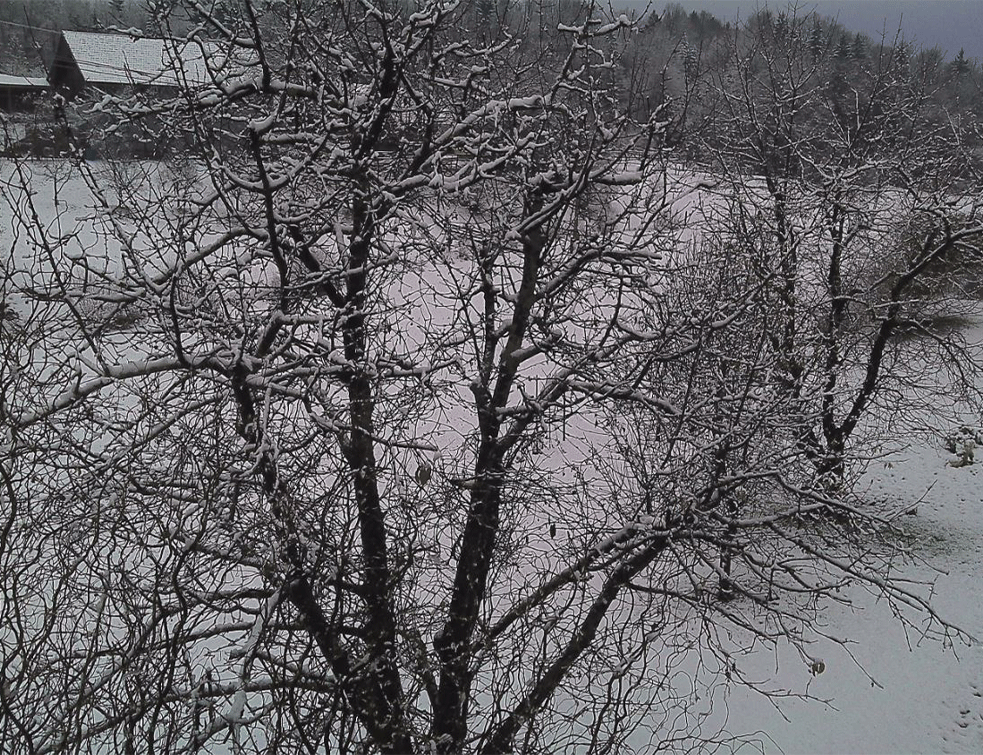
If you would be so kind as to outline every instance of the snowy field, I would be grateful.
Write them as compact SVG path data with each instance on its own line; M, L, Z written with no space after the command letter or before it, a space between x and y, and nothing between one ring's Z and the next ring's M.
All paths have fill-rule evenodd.
M923 639L915 629L906 632L889 608L860 591L851 596L853 610L837 605L825 609L825 633L848 641L847 650L827 640L817 642L813 655L825 660L825 673L813 677L800 661L786 658L772 681L818 700L783 699L776 708L758 695L735 688L727 702L731 732L759 731L764 752L812 753L983 753L983 645L977 642L944 647L942 643ZM979 463L958 469L948 465L950 455L940 447L920 443L876 463L865 480L872 498L889 496L918 507L916 513L906 519L905 528L912 537L911 563L901 569L906 578L935 581L933 606L944 619L978 638L983 634L983 473ZM775 656L759 657L761 675L775 671ZM983 327L977 326L975 335L983 338Z
M983 753L983 645L957 640L951 643L922 637L917 628L924 618L909 614L907 630L890 609L859 589L848 596L851 607L834 604L821 613L822 633L843 642L817 638L809 653L826 666L821 674L815 674L795 653L757 651L741 659L743 673L771 688L792 692L792 696L768 697L734 685L713 694L706 729L723 727L732 735L752 734L751 741L739 751L804 753ZM899 566L901 577L934 585L934 606L940 617L968 634L983 639L983 453L978 454L976 465L954 468L940 438L914 440L909 447L873 463L863 483L870 499L890 498L913 508L902 524L910 538L910 560ZM86 216L83 187L75 185L58 198L59 208L73 222ZM9 206L0 202L0 240L5 255L16 254ZM37 200L55 219L54 197L39 185ZM983 343L983 307L968 337L971 342ZM102 241L95 234L78 238L81 246L90 248ZM978 425L981 418L966 417L965 422Z

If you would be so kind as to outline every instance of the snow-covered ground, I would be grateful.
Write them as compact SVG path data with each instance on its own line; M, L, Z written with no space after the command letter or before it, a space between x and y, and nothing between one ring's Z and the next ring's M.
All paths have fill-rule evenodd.
M793 651L758 651L742 659L744 674L804 696L774 700L736 685L717 692L711 703L710 723L737 735L758 732L746 751L806 753L983 753L983 644L956 639L950 643L923 637L917 628L925 619L912 612L903 624L889 607L858 588L846 604L830 604L821 616L823 633L843 642L817 638L809 653L824 662L824 672L816 675ZM956 468L947 463L952 458L942 447L942 439L918 438L907 448L873 463L863 483L872 499L890 498L918 508L901 523L912 540L910 560L899 566L902 575L918 582L935 582L933 606L941 617L968 634L983 639L983 452L975 465ZM40 213L53 222L61 216L73 221L86 217L88 208L75 192L56 199L40 190L36 199ZM85 250L108 242L91 231L75 240ZM2 243L11 244L9 209L2 207ZM983 313L969 340L983 343ZM679 201L696 201L697 190ZM978 425L980 417L965 417L966 421Z
M942 642L920 636L925 617L906 616L915 625L906 629L889 607L858 589L849 597L853 607L835 604L825 608L823 633L847 641L845 648L827 640L818 640L811 653L825 662L825 672L814 676L798 658L761 654L751 660L773 683L818 699L781 699L778 706L748 690L732 688L727 702L728 728L731 732L760 732L760 747L765 752L806 753L983 753L983 642ZM900 574L913 580L934 582L933 607L943 619L979 640L983 640L983 462L955 469L940 441L922 440L873 464L864 482L873 498L889 497L918 508L901 523L911 540L911 559L900 567ZM978 343L983 334L983 327L977 326L970 337Z

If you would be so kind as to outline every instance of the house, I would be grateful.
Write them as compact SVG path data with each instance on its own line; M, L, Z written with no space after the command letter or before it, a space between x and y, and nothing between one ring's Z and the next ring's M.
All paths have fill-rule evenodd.
M130 157L154 157L187 146L193 138L189 133L166 127L157 113L143 112L121 121L106 113L102 102L91 103L107 96L137 94L148 100L166 100L186 90L211 90L222 83L244 78L255 64L247 52L237 48L230 55L228 47L214 41L198 39L152 38L110 33L62 31L47 71L51 88L67 100L82 98L89 102L81 108L62 109L56 97L55 118L67 117L72 143L90 156L124 155Z
M209 66L222 59L215 47L213 56L210 43L199 43L182 40L136 37L120 34L70 31L62 31L47 76L52 87L71 99L86 91L96 90L105 94L111 94L131 89L172 91L183 85L201 86L211 82L213 77Z

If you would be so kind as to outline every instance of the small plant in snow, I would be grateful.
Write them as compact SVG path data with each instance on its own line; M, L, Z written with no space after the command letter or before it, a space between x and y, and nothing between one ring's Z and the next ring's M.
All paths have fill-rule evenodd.
M955 431L946 436L944 440L944 446L949 453L956 455L956 458L948 462L949 466L962 467L973 464L975 448L983 445L983 427L966 425L962 425Z

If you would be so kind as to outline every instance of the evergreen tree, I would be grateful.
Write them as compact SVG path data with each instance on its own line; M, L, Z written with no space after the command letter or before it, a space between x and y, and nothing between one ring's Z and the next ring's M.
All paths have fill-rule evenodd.
M683 54L684 70L687 84L692 85L698 75L699 63L699 56L697 50L689 43L688 38L684 35L681 46Z
M867 50L868 44L866 39L859 31L854 37L850 52L850 55L853 60L864 60L867 56Z
M850 58L851 54L851 45L849 37L845 34L841 34L835 53L836 58L841 61L844 61Z
M971 70L973 66L971 61L966 58L964 49L960 48L959 52L950 65L950 70L954 77L958 79L965 77Z
M825 44L825 36L821 24L816 17L811 29L808 41L808 46L809 52L813 60L817 59L822 55Z

